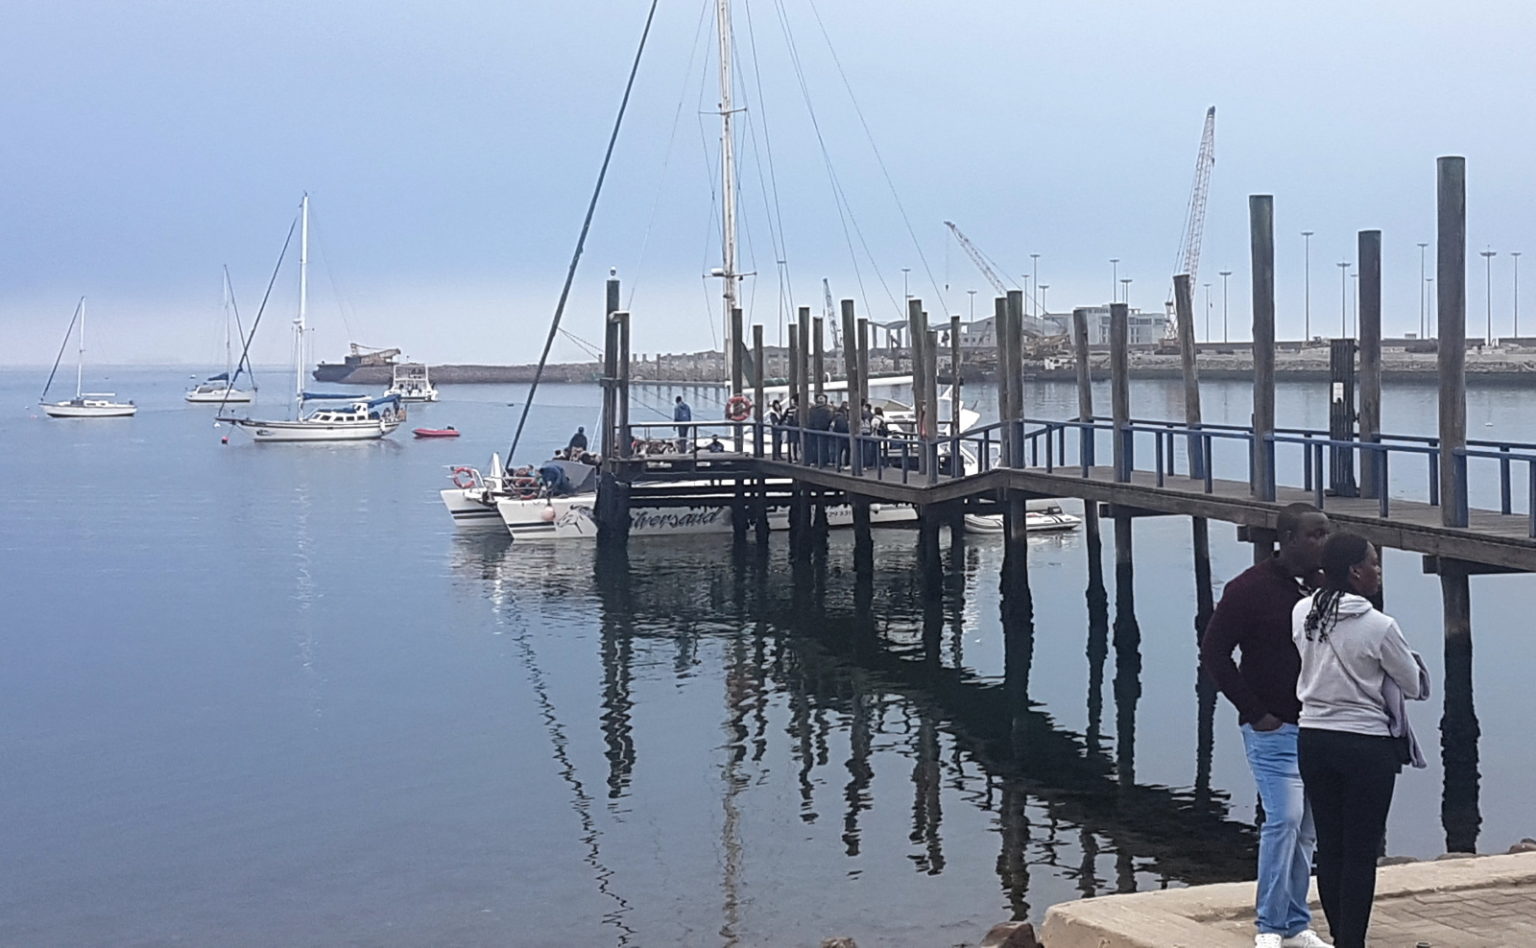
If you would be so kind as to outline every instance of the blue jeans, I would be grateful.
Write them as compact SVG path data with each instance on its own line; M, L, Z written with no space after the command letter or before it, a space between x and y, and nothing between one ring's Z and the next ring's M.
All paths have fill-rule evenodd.
M1288 938L1310 927L1311 917L1307 901L1310 868L1316 837L1311 810L1306 799L1298 761L1298 726L1288 723L1273 731L1260 732L1245 724L1241 727L1247 759L1266 815L1260 831L1256 904L1256 925L1259 933L1278 933Z

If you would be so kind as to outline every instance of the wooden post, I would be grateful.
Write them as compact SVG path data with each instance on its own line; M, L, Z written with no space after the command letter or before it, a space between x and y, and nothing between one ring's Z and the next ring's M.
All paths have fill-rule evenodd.
M1480 729L1473 700L1473 678L1468 569L1463 561L1441 560L1439 566L1442 594L1444 633L1444 689L1441 740L1443 775L1442 818L1447 852L1475 852L1480 820L1478 801L1478 744Z
M1073 311L1073 332L1076 363L1078 405L1078 420L1087 423L1093 421L1094 413L1086 311L1080 308ZM1089 539L1089 555L1094 558L1098 557L1101 540L1097 503L1085 500L1083 505L1085 532ZM1096 435L1094 430L1081 430L1080 451L1091 456Z
M860 404L868 400L869 396L869 385L870 365L869 361L870 329L867 318L859 318L857 322L859 394Z
M1381 430L1381 231L1365 230L1358 233L1359 297L1359 341L1360 393L1359 440L1364 444L1378 443ZM1378 455L1372 450L1361 450L1360 455L1361 496L1368 498L1378 497L1377 484Z
M1252 468L1250 482L1253 495L1260 500L1275 500L1275 485L1269 476L1274 466L1274 443L1268 439L1275 434L1275 198L1267 194L1249 194L1248 199L1248 234L1249 250L1253 260L1253 450L1249 457Z
M854 300L846 299L839 302L842 327L842 355L849 413L848 437L849 467L852 473L857 476L863 473L862 445L857 440L861 429L863 400L861 394L859 359L859 322L856 318Z
M950 321L950 364L951 386L951 437L958 437L961 432L961 411L962 407L961 390L961 363L962 353L960 340L961 336L961 317L955 314Z
M801 416L798 407L793 418L788 416L788 406L796 400L800 389L799 378L799 353L800 347L798 326L792 323L788 328L788 396L785 402L786 415L784 419L784 424L796 429L801 423ZM793 460L798 449L794 446L800 442L800 434L798 430L786 433L785 460Z
M825 363L824 340L825 330L823 317L818 316L813 318L812 340L814 384L813 388L815 396L824 394L825 372Z
M632 453L632 442L630 421L630 313L623 311L613 313L611 318L616 322L618 335L617 421L617 455L621 458L629 458Z
M1012 335L1010 331L1011 315L1015 304L1011 293L1008 297L997 297L994 302L994 331L997 349L997 377L999 412L999 420L1003 422L1013 421L1011 388L1014 383L1015 374L1012 368L1015 364L1009 341ZM1002 463L1007 466L1015 465L1013 427L1006 425L1000 430L1000 455Z
M1124 430L1129 426L1130 406L1128 367L1128 304L1116 302L1110 305L1110 331L1113 439L1112 454L1116 481L1129 481L1133 461L1129 434Z
M1466 335L1466 262L1465 159L1461 157L1440 157L1437 163L1438 185L1437 189L1438 223L1436 289L1438 309L1439 441L1440 460L1439 469L1442 524L1446 526L1464 526L1465 465L1457 461L1456 452L1465 449L1466 437L1465 353Z
M744 393L746 388L743 361L745 349L745 340L742 310L738 307L733 307L730 314L731 335L730 344L730 391L726 393L727 399ZM743 427L737 423L733 428L733 450L738 453L742 453L744 448Z
M798 424L802 431L801 436L802 457L807 457L806 446L803 432L808 423L811 393L810 375L811 371L811 352L812 348L811 333L812 326L809 307L799 307L797 316L801 343L798 364Z
M936 330L926 330L923 348L925 388L923 414L928 420L928 446L925 451L929 458L930 470L927 471L930 483L935 483L937 476L938 444L940 440L940 422L938 408L938 359L939 335ZM926 324L927 314L923 314Z
M923 356L923 349L927 340L926 317L920 300L914 298L908 301L909 348L912 355L914 386L914 406L917 410L917 428L916 433L919 439L927 439L931 434L932 419L924 417L926 384L923 374L928 362Z
M1178 335L1184 384L1186 426L1192 429L1200 428L1202 421L1192 305L1191 277L1187 274L1174 276L1174 290ZM1205 477L1202 440L1192 433L1188 439L1188 471L1192 480ZM1171 469L1173 458L1168 458Z
M604 341L602 383L602 411L603 425L599 441L601 457L605 462L615 457L616 430L618 417L615 383L618 375L617 366L619 348L618 329L610 316L620 308L620 281L613 275L606 282L606 307L604 313ZM513 459L507 458L510 467Z

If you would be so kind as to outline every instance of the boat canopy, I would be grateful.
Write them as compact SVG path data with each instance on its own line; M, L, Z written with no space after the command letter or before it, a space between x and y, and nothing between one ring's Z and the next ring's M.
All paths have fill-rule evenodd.
M586 493L596 491L597 470L595 466L582 463L557 459L552 459L543 463L539 468L557 467L564 473L566 481L569 485L568 492L573 494Z
M302 401L325 400L351 400L356 401L366 397L357 393L321 393L303 392L300 397Z
M208 377L205 381L210 382L229 381L229 376L227 372L221 372L221 373L214 375Z

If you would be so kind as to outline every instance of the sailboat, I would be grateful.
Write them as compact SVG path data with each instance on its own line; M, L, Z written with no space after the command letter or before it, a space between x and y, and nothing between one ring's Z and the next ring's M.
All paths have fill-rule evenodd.
M304 391L304 370L307 363L306 331L309 201L306 193L301 200L301 225L298 310L294 322L295 417L287 420L267 420L224 418L220 419L247 433L257 442L307 442L373 440L385 437L407 419L399 395L391 394L374 397L349 394L312 393Z
M86 314L85 300L83 296L78 303L59 353L39 401L48 417L63 418L123 417L135 415L137 408L133 402L116 402L114 393L87 393L83 391L83 364L85 349L85 332ZM75 330L78 324L77 377L76 395L71 400L57 402L46 402L47 396L70 336Z
M239 372L234 369L230 329L230 314L232 295L227 268L225 269L223 287L224 299L226 366L224 372L210 377L185 393L185 401L195 403L241 403L253 401L253 394L235 387Z

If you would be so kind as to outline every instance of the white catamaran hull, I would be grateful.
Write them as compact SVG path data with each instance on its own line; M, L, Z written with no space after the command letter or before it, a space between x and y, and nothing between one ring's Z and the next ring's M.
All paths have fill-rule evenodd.
M222 389L207 391L197 389L185 393L184 400L190 403L212 403L216 404L229 403L250 403L253 399L253 394L236 389L226 391Z
M440 491L440 496L452 519L456 528L468 530L505 531L507 527L496 507L494 499L482 488L448 488Z
M228 422L244 430L257 442L309 442L373 440L382 438L397 428L401 422L397 420L373 419L349 423L297 421L260 421L241 419Z
M90 418L125 417L135 415L138 406L128 403L98 402L91 401L78 402L44 403L42 407L47 416L58 418Z
M557 540L595 538L598 530L594 515L595 494L525 500L502 498L497 500L496 509L510 535L517 540L546 539ZM634 506L631 511L630 537L728 534L732 529L730 509L722 506L664 507ZM905 505L871 504L871 525L886 525L916 521L916 508ZM828 526L834 528L853 526L853 510L849 505L830 505L826 508ZM770 530L789 530L789 516L786 510L769 511L768 518ZM479 523L478 518L454 512L455 525L468 526ZM446 495L464 491L444 491L445 504L450 500Z

